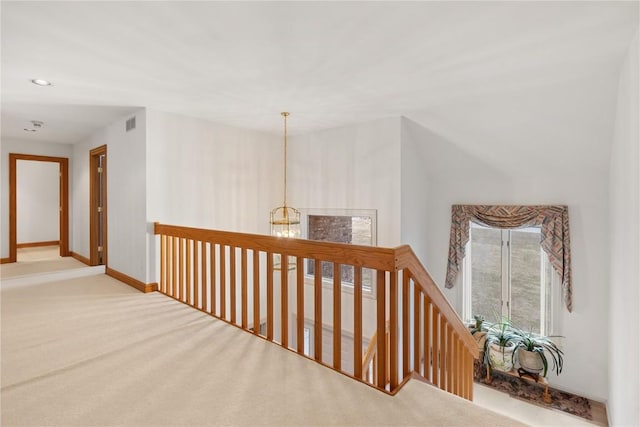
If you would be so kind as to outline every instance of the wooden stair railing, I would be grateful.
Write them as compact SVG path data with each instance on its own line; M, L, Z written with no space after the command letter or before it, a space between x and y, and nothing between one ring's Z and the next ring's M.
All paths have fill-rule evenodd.
M224 321L284 347L388 393L395 394L411 375L419 374L437 387L467 399L472 399L473 360L478 357L477 344L431 277L408 245L395 248L372 247L194 228L154 223L154 233L160 236L159 291L164 294ZM304 346L305 319L313 323L313 354L306 354ZM369 296L362 283L363 269L373 270L376 282ZM332 356L323 358L323 329L331 329L332 341L324 344L332 348ZM363 330L386 331L374 336L367 351L363 354ZM349 335L353 336L353 355L343 356L342 343ZM353 268L352 283L345 284L341 277L343 265ZM328 264L333 273L332 279L323 278L322 266ZM305 274L304 265L313 265L313 274ZM282 274L278 260L282 260L287 274ZM375 308L363 311L365 300ZM345 293L342 286L347 286L353 290ZM333 315L325 316L328 307ZM343 317L343 309L350 314Z
M362 365L362 381L373 384L377 384L377 337L378 331L376 331L371 338L367 347L364 353ZM387 353L386 355L388 361L389 359L389 334L390 324L387 320L385 327L385 341L387 344ZM390 373L388 368L386 371L386 377L390 378Z

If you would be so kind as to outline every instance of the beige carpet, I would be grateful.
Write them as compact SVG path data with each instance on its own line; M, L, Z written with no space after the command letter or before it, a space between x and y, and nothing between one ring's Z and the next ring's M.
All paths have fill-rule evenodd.
M417 381L412 381L395 397L389 396L190 308L158 293L144 294L103 275L2 290L1 422L4 426L125 426L288 425L347 425L512 426L521 424Z
M59 257L59 246L51 246L47 247L38 247L17 249L17 262L0 265L0 279L6 279L50 272L82 268L87 266L81 262L71 257Z

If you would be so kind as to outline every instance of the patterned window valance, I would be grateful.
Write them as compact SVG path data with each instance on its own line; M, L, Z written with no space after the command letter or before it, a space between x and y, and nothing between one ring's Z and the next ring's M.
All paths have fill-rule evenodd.
M555 205L549 206L473 205L452 205L452 216L447 273L445 283L446 288L453 288L465 254L465 246L469 239L469 221L473 221L486 226L497 228L515 228L535 226L541 226L541 246L549 258L551 264L562 280L562 285L565 307L572 312L572 295L568 207Z

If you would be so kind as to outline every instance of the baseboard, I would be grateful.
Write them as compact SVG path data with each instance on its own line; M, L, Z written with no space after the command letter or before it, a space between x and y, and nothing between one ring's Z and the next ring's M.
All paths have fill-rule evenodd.
M4 264L9 263L15 262L10 259L12 258L0 258L0 264Z
M35 247L52 246L56 246L60 245L58 240L54 241L43 241L39 242L21 243L16 244L16 249Z
M87 258L79 254L74 252L70 252L70 256L79 261L89 266L90 266L90 260Z
M158 290L158 283L152 283L146 284L125 274L108 267L107 266L105 271L107 275L126 284L127 284L144 293L153 292Z

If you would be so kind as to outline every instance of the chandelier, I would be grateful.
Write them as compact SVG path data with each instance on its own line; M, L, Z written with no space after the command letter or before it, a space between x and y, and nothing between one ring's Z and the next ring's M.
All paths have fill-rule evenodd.
M287 122L287 118L290 113L286 112L281 113L284 121L284 190L283 205L275 208L271 211L271 235L276 237L295 238L300 237L300 212L295 208L287 206Z

